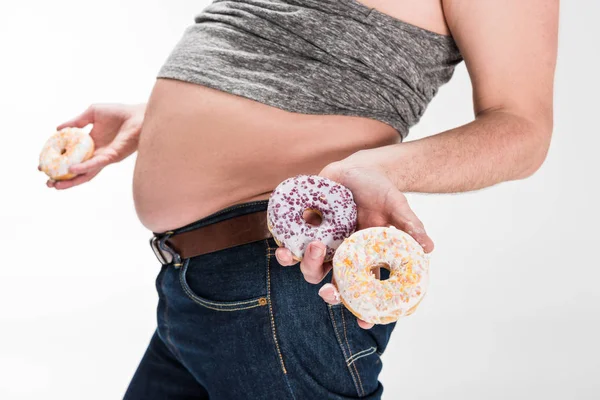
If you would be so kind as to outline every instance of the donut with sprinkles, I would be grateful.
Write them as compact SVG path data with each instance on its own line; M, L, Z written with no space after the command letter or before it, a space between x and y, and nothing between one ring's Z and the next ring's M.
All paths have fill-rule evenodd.
M357 317L367 322L377 324L386 324L397 321L400 317L412 314L423 299L429 284L429 257L415 239L407 233L394 227L374 227L359 230L346 239L338 248L333 259L333 275L342 303ZM389 278L385 280L378 279L374 272L378 268L385 268L390 271Z
M39 170L47 174L54 181L70 179L77 176L69 171L69 167L74 164L78 164L91 158L94 152L95 148L94 142L91 137L80 128L75 128L67 127L53 134L45 143L39 157Z
M315 175L299 175L285 180L276 187L269 198L267 213L267 225L278 245L289 249L295 260L301 260L309 243L313 241L319 241L326 245L325 261L331 261L336 250L340 244L356 230L357 218L357 208L350 190L344 186L327 178ZM317 213L321 218L321 224L317 226L310 224L304 220L303 215L306 210Z

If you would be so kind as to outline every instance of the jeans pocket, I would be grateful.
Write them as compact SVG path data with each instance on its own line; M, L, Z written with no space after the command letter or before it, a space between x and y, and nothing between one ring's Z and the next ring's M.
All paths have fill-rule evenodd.
M267 305L266 262L267 250L259 243L253 243L200 256L184 259L179 272L179 280L182 288L188 298L204 308L217 311L239 311Z
M359 326L355 316L342 304L328 306L330 319L346 365L359 397L364 397L376 391L379 385L378 378L382 368L381 356L387 345L395 324L377 325L370 329L364 329Z

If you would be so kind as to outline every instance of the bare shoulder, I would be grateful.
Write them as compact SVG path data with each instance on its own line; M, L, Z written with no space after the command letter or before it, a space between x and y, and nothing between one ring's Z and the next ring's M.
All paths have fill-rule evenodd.
M446 21L462 53L473 84L475 113L479 113L494 109L501 109L521 114L531 119L539 118L545 120L552 119L553 84L557 53L559 0L505 0L501 1L487 0L442 0Z

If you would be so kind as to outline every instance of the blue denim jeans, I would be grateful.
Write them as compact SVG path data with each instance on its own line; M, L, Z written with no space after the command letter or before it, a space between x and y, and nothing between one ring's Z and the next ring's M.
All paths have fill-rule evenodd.
M162 266L156 280L158 295L157 328L125 394L124 400L185 399L236 400L241 399L380 399L383 389L378 377L382 367L380 356L385 349L395 324L378 325L367 331L358 326L356 319L343 305L329 306L318 295L319 286L305 281L298 265L284 267L279 264L274 255L277 246L272 238L181 260L181 265L168 264ZM174 231L175 234L244 214L265 210L268 201L258 201L230 207ZM331 281L331 272L323 282Z

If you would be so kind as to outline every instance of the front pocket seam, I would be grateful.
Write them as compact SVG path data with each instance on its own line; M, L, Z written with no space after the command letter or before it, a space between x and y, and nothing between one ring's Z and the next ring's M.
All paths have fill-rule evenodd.
M271 323L272 336L273 338L277 354L279 358L283 374L287 376L287 369L286 369L282 354L278 341L272 303L271 298L271 278L270 273L271 265L270 261L271 255L270 257L271 248L267 238L265 241L267 248L266 254L267 268L267 301L269 308L269 312ZM286 376L286 381L288 382L288 386L294 397L293 393Z
M345 361L348 358L345 350L344 345L338 330L336 323L336 321L333 310L333 305L327 304L331 320L332 325L340 347ZM353 381L358 395L360 396L360 389L354 373L351 367L347 363L348 370Z
M205 300L197 296L191 289L187 283L185 276L188 268L189 258L184 261L179 276L180 283L182 288L188 297L189 298L196 303L208 309L219 311L236 311L249 309L266 305L266 299L264 296L254 299L236 302L228 302L218 303ZM248 305L245 307L234 307L237 306L241 306L243 305Z
M345 320L344 314L344 310L343 308L339 311L341 311L342 321L346 343L350 357L351 358L353 357L351 348L350 347L347 336ZM360 378L360 374L357 368L356 364L352 363L348 364L348 368L353 367L356 373L356 374L360 388L360 391L359 396L364 396L365 392Z

